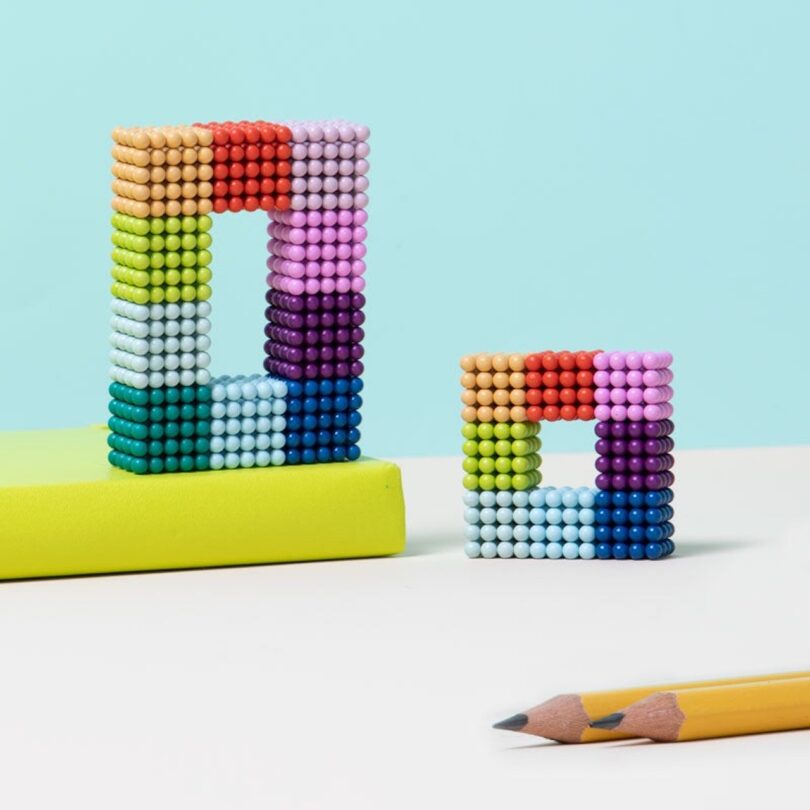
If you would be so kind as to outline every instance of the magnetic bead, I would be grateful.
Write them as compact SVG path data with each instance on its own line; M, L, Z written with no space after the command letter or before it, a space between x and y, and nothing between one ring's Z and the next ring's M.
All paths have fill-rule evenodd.
M529 547L530 555L533 559L544 559L546 556L546 544L542 542L532 542Z

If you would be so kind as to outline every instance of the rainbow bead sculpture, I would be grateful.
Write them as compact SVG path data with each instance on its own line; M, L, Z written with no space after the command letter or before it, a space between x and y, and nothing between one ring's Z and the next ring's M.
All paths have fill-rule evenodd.
M672 357L668 352L547 351L533 354L472 354L462 358L464 483L465 552L471 558L596 559L661 559L673 553L673 486ZM595 421L597 459L595 487L542 487L540 422Z
M114 466L139 474L353 460L359 457L361 391L367 187L368 127L340 121L269 123L261 121L169 127L117 129L113 132L113 259L109 460ZM210 348L213 214L264 209L269 216L264 374L211 377Z

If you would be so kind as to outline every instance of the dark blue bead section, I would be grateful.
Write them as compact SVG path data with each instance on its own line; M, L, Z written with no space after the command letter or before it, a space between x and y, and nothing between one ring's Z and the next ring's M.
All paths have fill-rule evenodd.
M362 398L359 393L363 390L362 378L346 378L298 381L288 381L286 441L286 464L312 464L356 460L360 455L359 446Z

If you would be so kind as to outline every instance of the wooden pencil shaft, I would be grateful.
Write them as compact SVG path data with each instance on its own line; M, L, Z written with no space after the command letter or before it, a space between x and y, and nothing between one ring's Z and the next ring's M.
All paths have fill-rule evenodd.
M789 680L810 677L810 670L773 675L749 676L672 684L661 686L642 687L585 693L581 693L582 706L589 719L593 720L608 714L657 692L668 691L678 691L699 688L741 684L765 680ZM594 742L635 736L630 734L586 727L582 733L580 742Z
M588 723L659 692L738 684L767 680L783 680L810 677L810 671L765 675L687 682L560 695L526 712L526 723L523 728L512 729L563 742L599 742L632 737L637 735L627 732L590 728Z
M779 681L775 680L721 687L709 687L675 693L678 708L684 717L677 736L677 740L691 740L727 736L810 728L810 677Z

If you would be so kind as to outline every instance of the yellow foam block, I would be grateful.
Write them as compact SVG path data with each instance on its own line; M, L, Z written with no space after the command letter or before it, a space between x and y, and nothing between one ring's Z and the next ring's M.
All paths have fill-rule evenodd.
M169 569L389 555L401 552L405 545L404 508L399 468L390 462L368 459L342 463L137 476L110 467L106 460L106 428L90 427L77 429L0 433L0 579L108 572Z

